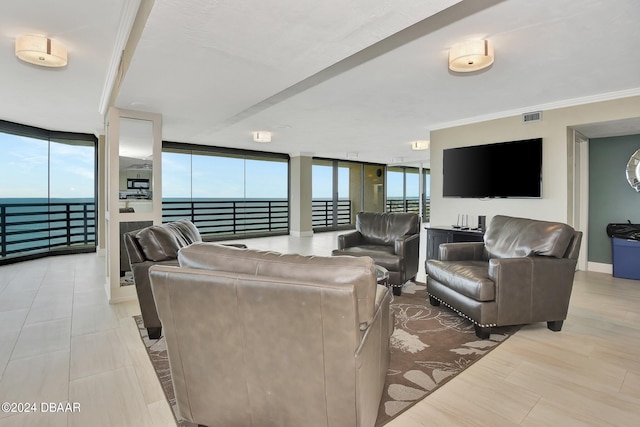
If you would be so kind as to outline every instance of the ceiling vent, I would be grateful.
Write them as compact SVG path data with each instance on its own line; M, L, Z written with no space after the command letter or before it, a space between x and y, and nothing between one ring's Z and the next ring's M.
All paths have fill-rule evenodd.
M523 113L522 118L523 123L527 123L541 121L542 119L542 113L543 112L540 111L536 112Z

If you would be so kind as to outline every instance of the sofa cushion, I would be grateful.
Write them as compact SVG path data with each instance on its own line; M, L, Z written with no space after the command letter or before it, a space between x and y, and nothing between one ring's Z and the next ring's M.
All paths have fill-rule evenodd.
M574 234L574 229L566 224L554 222L543 221L497 215L493 217L484 236L485 246L489 257L502 258L508 258L534 256L548 256L558 258L563 258Z
M495 283L488 277L488 263L485 261L450 261L428 260L428 272L429 278L443 284L460 294L478 301L493 301L496 295L495 288Z
M360 323L370 324L374 314L377 284L376 279L375 265L372 259L367 257L326 257L298 255L231 247L212 243L200 242L181 249L178 254L178 259L181 267L223 271L283 278L291 280L310 281L320 283L354 285L358 301L358 313Z
M151 226L141 230L136 234L136 238L146 258L152 261L162 261L177 258L177 254L180 246L174 233L166 227L162 226Z
M136 238L146 258L152 261L162 261L170 259L176 259L179 249L192 243L198 242L202 241L200 234L194 224L187 220L179 220L160 225L150 226L141 230L136 234Z
M356 218L356 230L361 233L366 243L378 245L393 245L396 239L408 234L414 234L419 233L419 223L418 216L413 213L390 213L358 212Z
M203 241L198 230L192 222L185 219L180 220L163 224L163 226L168 228L175 235L177 240L180 247L183 247L193 243L199 242Z
M374 260L375 264L385 268L391 271L400 271L400 257L394 253L394 246L376 245L364 245L350 247L340 250L333 250L332 253L335 256L343 255L354 256L369 256Z

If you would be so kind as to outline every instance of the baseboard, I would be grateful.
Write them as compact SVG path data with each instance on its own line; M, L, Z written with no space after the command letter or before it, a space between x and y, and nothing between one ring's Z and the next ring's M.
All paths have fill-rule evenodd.
M600 263L594 262L588 262L587 265L587 271L599 272L600 273L613 274L613 265L611 264Z
M312 237L314 233L312 232L314 231L299 231L291 230L289 234L295 237Z

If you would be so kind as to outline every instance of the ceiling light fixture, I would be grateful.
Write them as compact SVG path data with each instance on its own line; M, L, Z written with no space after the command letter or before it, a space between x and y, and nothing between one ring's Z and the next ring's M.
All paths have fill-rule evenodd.
M425 150L429 149L430 144L430 140L417 140L411 142L412 150Z
M471 40L452 46L449 53L449 70L456 72L469 72L481 70L491 65L494 61L494 51L488 40Z
M56 41L43 36L35 35L24 35L16 38L15 49L16 56L23 61L40 66L51 67L63 67L67 65L67 50L63 45Z
M253 138L255 142L266 143L271 142L272 133L267 131L257 131L253 132Z

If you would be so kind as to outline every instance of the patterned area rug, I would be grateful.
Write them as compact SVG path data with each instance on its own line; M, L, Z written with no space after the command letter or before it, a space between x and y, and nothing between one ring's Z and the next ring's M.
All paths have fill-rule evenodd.
M395 330L391 338L391 353L390 364L377 419L376 427L382 426L424 398L478 360L518 330L518 326L512 327L494 328L489 340L480 340L476 337L472 323L443 306L433 308L428 302L424 285L409 282L403 286L402 296L395 296L391 306L396 318ZM134 316L142 338L170 405L178 419L165 342L163 336L158 340L150 340L139 316ZM178 423L179 427L192 424Z

